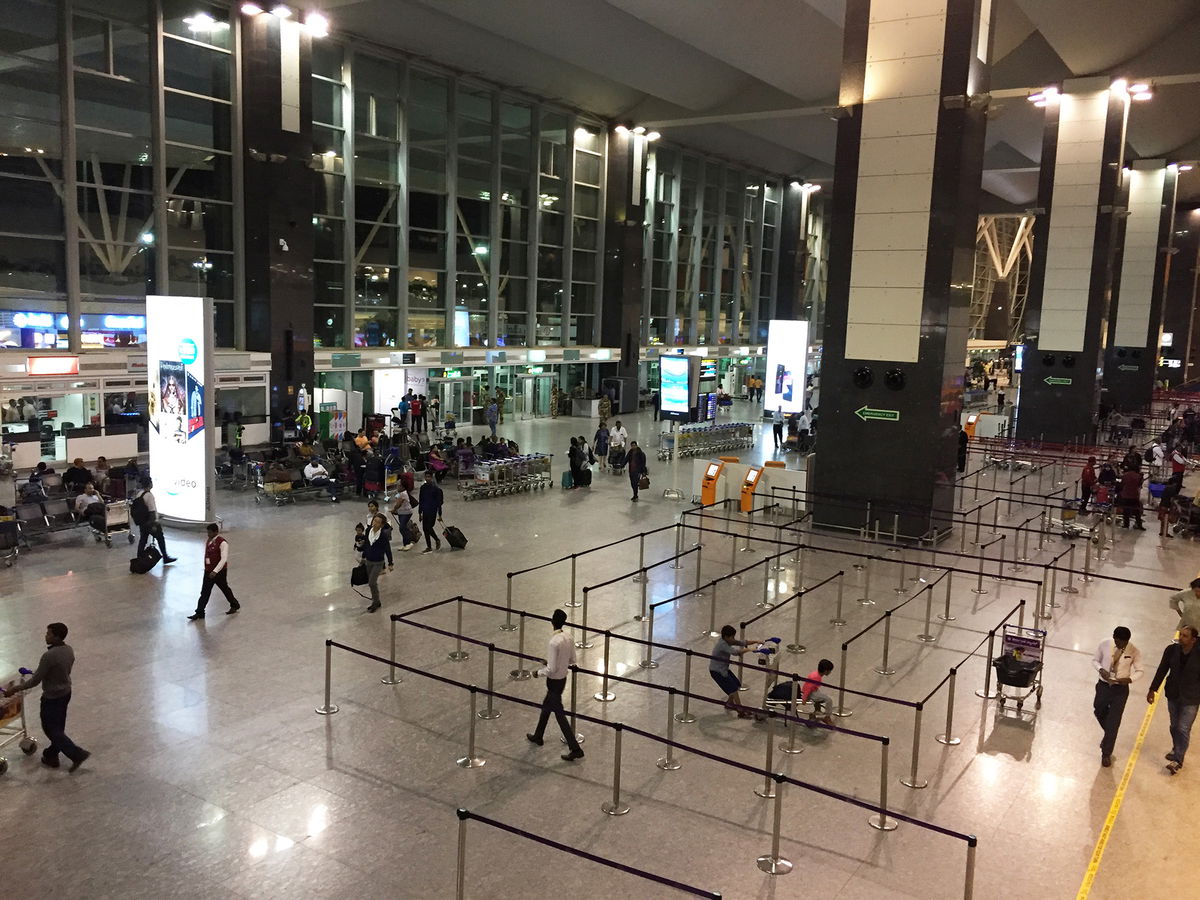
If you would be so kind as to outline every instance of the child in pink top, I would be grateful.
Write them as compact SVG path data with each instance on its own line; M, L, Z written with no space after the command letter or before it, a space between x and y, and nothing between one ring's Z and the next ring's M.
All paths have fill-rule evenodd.
M818 712L822 713L821 720L828 725L832 725L832 720L830 714L832 703L831 698L820 690L823 685L824 677L828 676L834 669L834 664L829 659L821 659L818 664L818 668L809 674L802 688L801 701L813 703L813 717L817 716Z

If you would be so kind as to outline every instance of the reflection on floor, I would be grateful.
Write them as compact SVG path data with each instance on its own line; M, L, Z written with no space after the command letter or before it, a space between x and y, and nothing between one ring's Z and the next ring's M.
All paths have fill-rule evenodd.
M652 872L732 896L961 897L966 853L959 842L907 824L888 834L867 827L870 811L791 786L784 792L782 852L797 868L780 880L760 873L753 860L770 850L773 805L753 794L761 779L683 750L677 772L657 768L662 746L628 734L623 739L622 797L632 811L614 819L599 810L612 793L613 731L581 722L586 759L563 763L557 739L538 749L524 740L535 713L499 700L500 718L476 721L478 770L455 766L468 747L467 693L411 673L395 686L380 685L387 668L342 652L332 656L334 716L320 717L326 638L387 656L388 616L458 595L503 605L506 573L673 522L685 505L660 498L673 483L688 493L693 462L659 463L650 455L654 489L631 505L626 480L598 472L591 490L539 492L464 504L450 487L445 517L472 540L465 553L401 553L383 582L384 610L372 615L348 586L353 525L366 513L362 503L256 506L249 495L218 494L232 549L230 581L245 605L240 615L188 622L200 582L202 537L196 532L167 532L176 565L131 577L123 545L108 551L81 534L62 535L0 573L0 674L36 662L46 622L64 620L78 657L69 733L95 755L77 775L45 769L8 747L9 771L0 781L2 819L26 849L4 855L3 893L15 897L447 897L453 892L460 806ZM1143 717L1145 680L1132 692L1113 768L1100 768L1090 655L1116 624L1129 625L1151 668L1174 630L1164 592L1147 586L1185 583L1199 567L1193 543L1123 530L1099 572L1128 581L1079 583L1080 594L1060 593L1050 628L1043 708L1032 722L1001 714L975 695L985 672L979 653L958 670L953 727L958 747L933 741L946 728L944 687L923 713L918 774L929 786L917 791L899 784L912 765L914 716L912 707L848 696L840 727L889 738L888 802L896 811L979 837L975 897L1002 897L1018 881L1052 898L1076 892ZM884 643L877 627L850 645L846 686L913 702L926 696L1020 599L1035 602L1029 584L985 578L983 595L966 576L951 582L952 622L932 618L927 643L923 596L893 614L889 660L895 675L878 675ZM1092 897L1126 897L1132 872L1142 896L1184 896L1197 790L1190 768L1173 778L1162 773L1167 711L1156 710ZM473 823L468 829L466 897L615 896L646 888L634 878ZM875 547L870 606L859 603L865 579L843 555L806 553L806 586L844 569L843 627L835 626L836 581L806 595L800 624L805 654L782 653L784 668L807 674L822 656L841 664L841 643L921 587L912 577L936 577L908 561L901 585L898 558ZM880 744L851 734L802 729L795 737L802 754L775 753L773 766L797 779L877 804L880 784ZM766 726L697 702L695 723L675 725L676 740L727 759L762 767ZM599 679L580 677L579 712L665 734L668 702L662 693L614 682L612 703L596 702ZM465 662L447 660L451 640L400 624L397 657L410 666L462 682L487 683L488 653L474 646ZM589 593L589 625L641 637L642 586L626 578ZM661 607L654 640L707 653L711 595ZM683 656L662 650L649 670L639 646L614 639L608 667L616 675L682 688ZM570 567L557 565L514 579L514 607L544 614L570 599ZM553 451L561 464L569 435L594 432L594 421L562 419L512 423L501 428L526 448ZM717 625L756 616L765 588L761 568L717 590ZM580 588L634 573L639 555L635 541L576 561ZM706 581L762 558L721 535L703 537L701 578ZM513 650L519 635L498 630L503 614L464 604L463 631ZM682 569L654 568L645 590L648 603L694 587L691 556ZM752 626L750 636L793 640L796 604L789 604ZM495 666L498 690L539 702L542 681L508 682L509 658ZM765 587L782 598L794 591L799 572L790 558ZM655 449L657 424L643 414L624 417L632 435ZM413 617L441 629L457 627L454 603ZM669 531L645 542L650 563L674 554L675 536ZM543 655L549 628L529 623L527 649ZM580 665L597 671L603 664L603 641L579 653ZM703 665L696 665L691 689L718 697ZM761 676L746 669L747 703L762 695ZM771 458L769 424L759 446L742 458ZM859 546L817 534L815 544L854 550ZM1060 538L1034 561L1067 546Z

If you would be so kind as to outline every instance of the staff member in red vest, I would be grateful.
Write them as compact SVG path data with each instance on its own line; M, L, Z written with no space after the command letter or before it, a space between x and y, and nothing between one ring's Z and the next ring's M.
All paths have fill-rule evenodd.
M214 585L220 589L230 604L227 615L240 611L240 604L227 584L229 549L229 543L219 535L219 526L213 522L207 526L208 538L205 547L203 584L195 613L187 618L192 621L205 619L205 611Z

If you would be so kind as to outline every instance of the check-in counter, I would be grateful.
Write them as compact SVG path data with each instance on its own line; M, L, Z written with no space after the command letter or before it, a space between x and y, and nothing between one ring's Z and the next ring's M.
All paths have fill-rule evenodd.
M123 460L138 456L138 443L137 424L115 424L107 426L103 435L100 426L88 426L65 430L63 434L65 439L65 459L70 460L80 458L90 462L103 455L110 460Z

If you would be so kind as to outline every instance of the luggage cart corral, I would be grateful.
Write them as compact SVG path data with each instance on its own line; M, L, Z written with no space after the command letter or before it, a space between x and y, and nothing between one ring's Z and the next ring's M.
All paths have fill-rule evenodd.
M551 463L552 454L529 454L520 456L493 460L476 460L474 464L474 478L460 478L458 485L464 499L488 498L521 492L544 489L552 483Z
M0 750L15 743L26 756L32 755L37 747L37 742L29 735L27 727L24 698L22 694L9 695L8 693L0 693ZM0 680L0 688L6 689L20 680L19 675ZM0 755L0 775L5 774L8 768L8 761ZM22 669L20 674L29 674L29 670Z
M749 423L730 423L717 425L692 424L680 426L674 434L661 432L658 459L663 460L678 457L708 455L734 449L753 447L755 442L755 426Z
M1001 638L1001 655L991 661L997 678L998 714L1005 711L1007 702L1015 703L1014 715L1033 719L1042 705L1042 672L1046 635L1046 630L1004 624ZM1035 697L1034 712L1023 711L1024 704L1031 696Z

